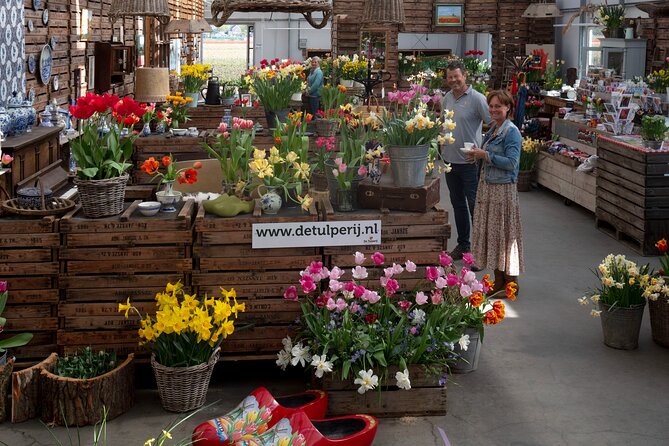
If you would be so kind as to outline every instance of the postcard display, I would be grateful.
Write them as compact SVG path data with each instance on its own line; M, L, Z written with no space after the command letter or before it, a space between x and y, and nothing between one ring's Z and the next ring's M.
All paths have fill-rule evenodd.
M14 91L25 93L24 51L24 9L23 0L3 0L0 4L0 60L4 61L0 69L0 104L5 103L12 95Z

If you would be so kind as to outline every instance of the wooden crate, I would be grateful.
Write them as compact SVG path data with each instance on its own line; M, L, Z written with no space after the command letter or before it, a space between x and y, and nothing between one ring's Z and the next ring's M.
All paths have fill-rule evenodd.
M669 236L669 153L649 150L623 143L612 138L602 136L598 137L598 152L597 203L596 209L597 227L601 230L628 244L643 255L657 255L655 244L659 239Z
M31 332L35 336L29 344L12 350L18 361L15 367L19 368L38 359L42 359L56 350L56 333L58 328L57 307L59 299L58 282L58 252L60 244L60 237L58 233L58 221L54 216L35 219L17 216L3 215L0 220L0 280L8 283L9 297L3 315L8 321L0 338L5 338L20 332Z
M570 202L574 202L593 212L595 212L597 187L596 186L596 174L589 172L577 172L575 167L561 161L567 157L557 155L553 156L545 152L540 152L536 166L536 170L537 182L543 186L557 193Z
M440 181L439 177L426 176L424 186L412 188L406 187L398 187L394 185L391 175L383 175L379 184L373 184L370 178L363 179L358 187L357 195L359 207L367 209L388 209L419 212L426 212L431 209L440 202Z
M62 354L68 354L86 345L91 345L97 349L105 348L118 354L143 353L137 344L137 319L125 319L124 315L118 312L118 303L125 302L128 296L142 313L153 311L155 307L154 298L156 293L164 289L166 284L180 280L189 293L192 268L192 229L194 201L188 200L179 205L177 213L160 213L152 217L141 216L137 208L139 200L127 205L123 213L117 216L99 219L89 219L82 216L78 208L62 218L60 227L63 235L63 247L60 252L60 286L62 290L62 298L58 308L59 319L58 343Z
M221 286L227 289L235 288L238 299L246 304L246 313L241 313L237 322L241 326L252 323L254 328L237 332L224 342L222 348L226 357L232 356L236 359L262 359L275 356L282 346L281 340L295 329L295 321L301 314L299 303L284 300L283 293L288 287L299 282L299 273L313 261L322 261L321 248L298 248L252 249L252 227L253 223L310 222L317 221L318 216L314 205L309 213L305 213L299 208L284 208L275 216L261 215L258 208L251 214L242 214L229 219L206 214L200 205L195 221L195 243L193 251L195 266L192 283L198 294L219 294Z
M267 128L267 122L264 107L256 107L224 106L222 105L207 105L199 104L198 107L189 110L189 116L190 120L186 123L188 127L196 127L201 130L212 130L218 128L224 115L226 109L231 110L232 117L243 117L246 119L250 119L261 124L263 128Z
M442 416L447 414L447 387L439 383L440 377L427 374L424 368L419 365L408 365L411 384L411 390L402 390L394 386L389 386L383 389L380 397L378 391L369 391L362 395L357 392L358 387L352 383L355 377L349 376L347 381L343 381L333 374L326 374L322 380L314 379L313 384L317 388L328 391L328 415L333 416L339 416L355 413L363 413L376 416L389 418L411 416L417 417L428 416ZM399 369L393 366L389 368L388 379L393 384L395 374Z

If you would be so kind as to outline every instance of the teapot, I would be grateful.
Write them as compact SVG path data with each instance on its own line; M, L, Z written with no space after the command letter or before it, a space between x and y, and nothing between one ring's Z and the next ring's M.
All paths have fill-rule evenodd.
M207 88L201 90L201 94L207 105L221 105L221 84L218 77L212 76L208 82ZM206 95L204 94L206 90Z

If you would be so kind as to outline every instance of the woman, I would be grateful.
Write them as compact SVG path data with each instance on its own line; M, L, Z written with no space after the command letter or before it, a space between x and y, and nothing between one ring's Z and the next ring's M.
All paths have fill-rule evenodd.
M323 73L320 67L321 59L316 56L311 59L311 70L308 79L308 87L307 94L309 98L310 113L315 117L319 109L320 103L321 88L323 87L324 79Z
M522 139L520 132L509 118L512 114L513 98L507 91L497 90L490 93L487 98L488 107L492 119L491 128L483 139L482 148L474 148L467 154L471 163L482 159L482 167L478 189L473 222L472 251L478 265L494 269L495 281L493 293L504 289L506 283L517 282L517 277L524 269L522 231L516 183L518 175L520 154Z

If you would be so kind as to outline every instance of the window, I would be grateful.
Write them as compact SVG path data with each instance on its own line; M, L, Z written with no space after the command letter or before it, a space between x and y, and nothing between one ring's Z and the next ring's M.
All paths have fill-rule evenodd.
M597 27L585 27L583 36L584 40L582 47L581 60L582 61L579 76L584 77L587 73L587 68L591 66L602 66L602 59L601 40L604 36L601 32L601 28Z

